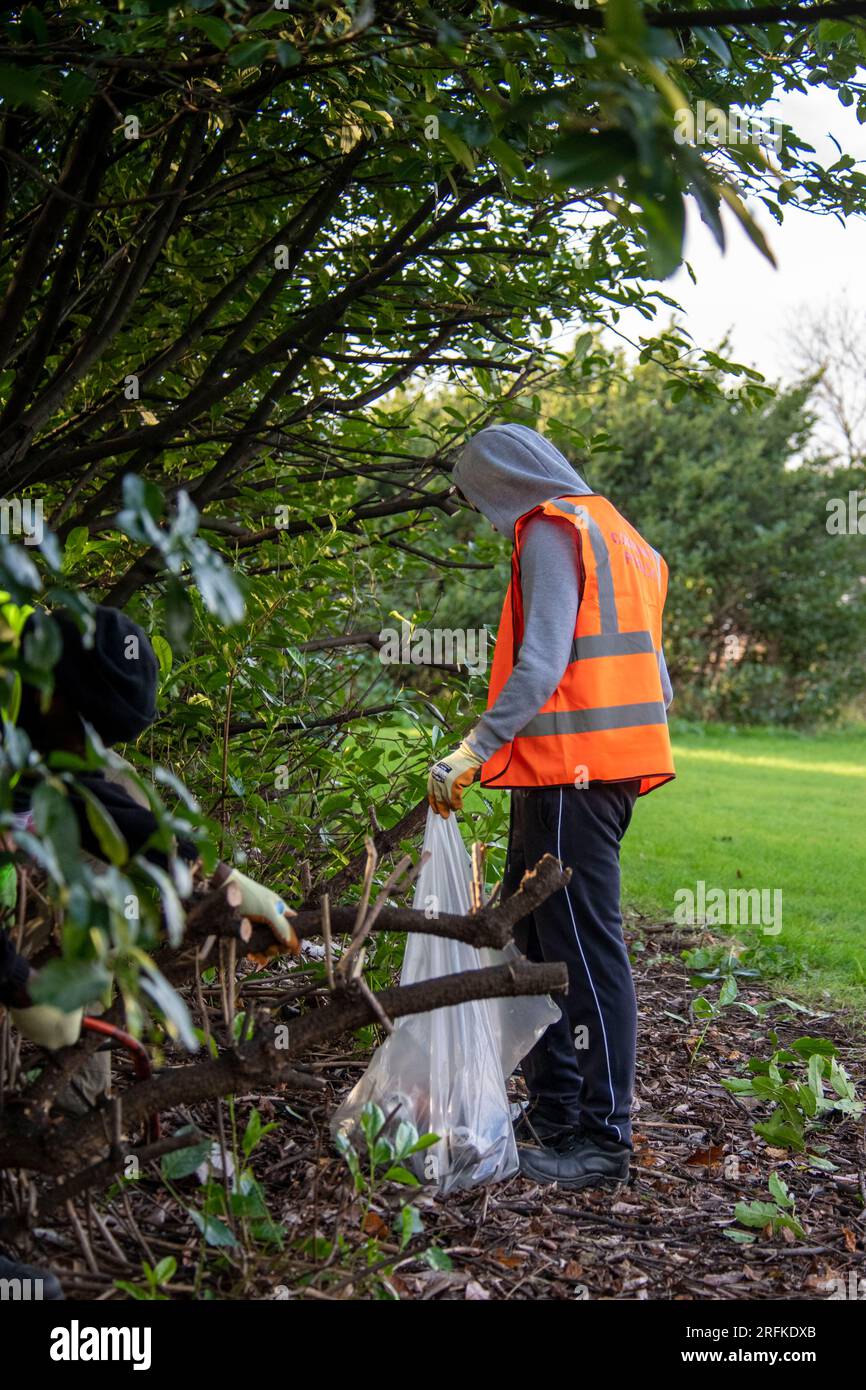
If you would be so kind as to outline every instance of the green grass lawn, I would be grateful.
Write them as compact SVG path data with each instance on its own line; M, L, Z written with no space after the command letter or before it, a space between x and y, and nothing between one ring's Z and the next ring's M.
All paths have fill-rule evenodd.
M672 918L678 889L695 889L699 879L710 889L755 888L782 891L782 931L762 939L793 954L796 963L785 968L793 987L813 996L827 989L838 999L866 1003L866 729L806 736L777 731L718 728L678 731L673 727L677 780L639 801L623 850L624 907ZM753 942L760 927L734 933Z

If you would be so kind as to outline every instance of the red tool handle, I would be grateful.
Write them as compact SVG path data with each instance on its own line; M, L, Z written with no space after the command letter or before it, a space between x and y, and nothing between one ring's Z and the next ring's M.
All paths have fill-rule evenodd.
M101 1018L85 1015L82 1021L82 1027L88 1031L100 1034L121 1046L131 1055L136 1078L140 1080L150 1079L152 1075L152 1065L147 1050L141 1042L130 1034ZM161 1129L159 1115L152 1115L147 1122L147 1137L149 1142L154 1142L160 1137Z

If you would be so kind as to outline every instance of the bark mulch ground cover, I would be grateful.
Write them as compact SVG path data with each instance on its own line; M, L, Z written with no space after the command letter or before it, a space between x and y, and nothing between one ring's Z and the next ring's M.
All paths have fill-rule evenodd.
M163 1187L155 1170L128 1184L110 1203L95 1197L42 1234L37 1254L61 1274L70 1297L118 1298L117 1279L144 1286L140 1262L174 1258L178 1268L164 1290L173 1297L363 1299L820 1300L866 1292L866 1165L862 1120L837 1115L810 1135L809 1150L833 1165L815 1168L805 1155L774 1148L754 1133L754 1120L767 1117L767 1104L726 1092L721 1079L744 1074L749 1058L772 1054L771 1031L786 1045L802 1035L830 1039L853 1081L863 1081L866 1041L860 1021L847 1013L799 1006L777 981L741 980L738 1000L711 1021L698 1047L703 1024L688 1016L696 992L680 952L702 939L692 930L643 924L631 937L640 1012L640 1035L634 1159L630 1183L616 1192L576 1193L532 1185L519 1177L486 1190L442 1199L387 1183L368 1203L354 1194L344 1161L333 1152L326 1123L335 1106L364 1068L366 1058L344 1040L343 1050L306 1059L324 1088L298 1094L242 1097L235 1104L235 1124L242 1134L252 1105L273 1128L256 1147L250 1161L271 1219L285 1229L282 1250L262 1239L241 1249L205 1247L189 1210L202 1208L204 1188L194 1175ZM755 1229L751 1244L730 1239L737 1201L770 1200L767 1181L776 1172L790 1190L804 1235ZM401 1251L393 1224L406 1200L419 1211L424 1229ZM217 1135L213 1106L162 1117L167 1131L194 1120L206 1134Z

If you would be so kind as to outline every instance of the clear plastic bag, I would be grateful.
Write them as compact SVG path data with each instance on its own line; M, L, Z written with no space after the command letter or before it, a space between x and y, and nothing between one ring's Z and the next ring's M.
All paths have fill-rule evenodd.
M559 1017L559 1009L547 995L475 1001L397 1020L394 1032L376 1052L367 1070L332 1118L332 1133L356 1142L365 1105L375 1102L387 1118L387 1134L393 1137L401 1121L413 1124L420 1135L432 1132L441 1136L438 1143L402 1161L422 1181L434 1184L442 1194L503 1179L517 1171L518 1161L505 1082L510 1074L549 1025ZM413 907L428 914L468 912L471 900L471 864L453 814L446 821L429 810L423 848L431 854L418 876ZM520 955L513 943L504 951L477 949L461 942L415 932L408 936L400 984L498 964Z

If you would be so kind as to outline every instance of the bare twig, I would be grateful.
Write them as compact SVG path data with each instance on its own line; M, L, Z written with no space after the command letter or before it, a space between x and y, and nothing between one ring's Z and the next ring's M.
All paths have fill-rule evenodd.
M330 903L329 894L324 894L321 901L321 911L322 933L325 949L325 959L326 973L329 989L333 992L335 985L332 952L332 943L330 913Z

